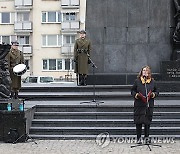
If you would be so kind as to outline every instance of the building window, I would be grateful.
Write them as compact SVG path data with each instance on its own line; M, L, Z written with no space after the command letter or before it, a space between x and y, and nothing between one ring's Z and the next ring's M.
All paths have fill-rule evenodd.
M30 44L30 40L29 37L31 36L17 36L18 41L20 45L29 45Z
M61 46L61 36L59 35L43 35L42 38L42 43L43 47L57 47Z
M74 44L75 42L75 35L64 35L63 38L63 44L65 45Z
M70 59L65 59L65 70L70 70Z
M30 19L29 20L30 13L28 12L18 12L17 15L17 21L20 22L25 21L29 21Z
M63 13L63 21L75 21L76 19L76 14L74 13Z
M48 70L48 60L43 60L43 70Z
M58 59L57 62L57 68L58 70L62 70L62 59Z
M48 22L56 22L56 12L48 12Z
M0 12L0 24L14 24L15 14L16 13L8 12Z
M10 42L10 36L2 36L2 42L6 43L7 44L11 43Z
M60 23L61 21L61 13L59 12L42 12L42 23Z
M49 59L49 70L56 70L56 59Z
M16 40L16 36L0 36L0 44L4 43L7 44L11 44L11 42Z
M72 59L44 59L43 62L43 70L62 70L60 71L72 70L73 68L72 64L73 65Z
M6 12L8 13L1 13L2 17L2 23L10 23L10 13Z

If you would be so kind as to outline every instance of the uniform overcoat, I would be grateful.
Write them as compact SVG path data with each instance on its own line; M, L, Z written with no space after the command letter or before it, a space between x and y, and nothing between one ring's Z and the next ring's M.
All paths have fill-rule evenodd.
M74 50L74 56L75 64L75 68L74 72L80 74L88 74L88 57L90 56L91 50L91 43L89 39L85 38L85 39L80 38L75 41Z
M10 76L12 81L11 88L13 90L19 90L21 87L21 76L18 76L13 73L13 69L16 65L21 64L25 63L24 62L24 58L23 53L19 50L10 49L10 51L7 56L9 68Z

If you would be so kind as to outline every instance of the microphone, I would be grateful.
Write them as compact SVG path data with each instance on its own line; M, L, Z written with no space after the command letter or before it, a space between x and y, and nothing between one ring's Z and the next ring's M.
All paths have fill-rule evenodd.
M143 75L143 79L146 80L147 76L145 75Z

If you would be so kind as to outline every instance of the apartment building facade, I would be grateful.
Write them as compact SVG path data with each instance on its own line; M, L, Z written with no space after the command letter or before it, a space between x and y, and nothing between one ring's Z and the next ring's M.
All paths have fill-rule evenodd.
M28 67L27 72L23 76L23 78L30 75L38 76L41 75L53 76L55 78L64 78L68 76L75 77L74 71L73 56L73 48L75 40L78 36L77 31L85 28L86 4L86 0L0 0L0 43L10 43L16 40L20 43L19 48L23 53L25 58L25 63Z

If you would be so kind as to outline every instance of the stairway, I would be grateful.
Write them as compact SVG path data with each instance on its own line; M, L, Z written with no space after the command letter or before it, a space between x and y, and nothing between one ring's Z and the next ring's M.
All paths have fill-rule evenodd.
M29 130L29 134L32 138L39 139L95 139L99 134L108 132L111 137L136 137L135 125L133 122L133 99L130 93L130 89L132 85L96 85L96 89L95 97L93 92L94 88L93 86L78 87L76 84L47 84L45 85L37 85L23 86L20 93L20 98L25 98L25 102L29 100L29 104L36 102L35 111L31 126ZM161 90L159 97L156 98L155 102L154 115L151 127L151 136L160 137L173 137L180 138L180 106L179 102L180 98L180 91L170 91L173 89L166 89L165 91ZM104 104L97 105L93 103L91 104L81 104L78 102L82 102L95 99L104 101ZM160 87L162 87L165 83L161 83Z
M32 121L32 125L30 128L30 137L37 139L95 139L99 134L107 132L109 133L110 137L135 137L135 126L133 122L133 105L106 105L102 104L98 105L88 104L82 104L80 105L37 105L36 110L34 114L34 118ZM151 126L150 132L151 136L162 137L173 137L180 138L180 105L171 105L173 106L165 105L160 106L155 106L154 111L154 115L153 120Z
M19 97L30 101L41 100L39 101L45 100L43 101L61 100L65 100L63 101L70 100L68 101L75 100L80 100L82 101L90 99L90 100L96 98L94 99L113 100L132 100L132 97L130 93L130 88L131 90L132 85L96 85L95 88L95 93L94 91L94 87L89 85L90 86L76 86L76 84L62 85L64 84L43 84L33 85L23 86L19 94ZM180 92L173 91L176 88L166 90L168 91L160 91L160 92L159 96L155 99L166 100L180 100ZM162 83L162 85L159 82L159 86L166 85L167 84ZM176 84L176 86L180 86L179 84Z

